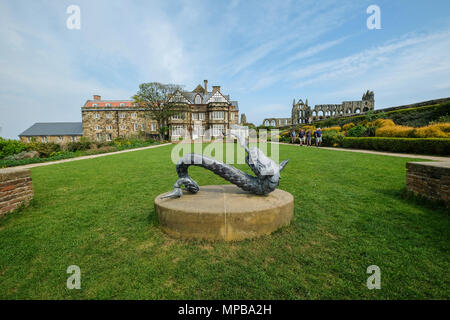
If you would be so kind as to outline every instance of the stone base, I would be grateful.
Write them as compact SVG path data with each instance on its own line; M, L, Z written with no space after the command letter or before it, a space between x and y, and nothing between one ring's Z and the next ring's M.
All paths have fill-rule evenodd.
M248 239L263 235L268 235L283 226L288 226L293 216L294 206L294 199L290 193L278 189L266 196L260 196L248 193L233 185L212 185L210 186L201 186L199 191L196 195L185 191L181 198L173 199L161 199L162 194L155 198L155 208L163 231L172 236L177 238L234 241Z

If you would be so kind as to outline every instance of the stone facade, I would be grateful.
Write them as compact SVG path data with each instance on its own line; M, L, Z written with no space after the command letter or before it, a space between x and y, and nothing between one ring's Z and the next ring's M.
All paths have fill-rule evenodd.
M0 217L16 209L23 204L27 204L34 196L30 169L8 168L5 169L0 169Z
M66 144L70 142L75 142L80 141L81 135L76 136L72 135L70 136L66 135L62 136L55 136L44 135L40 136L20 136L20 140L25 143L34 142L45 142L43 143L50 142L60 144Z
M169 119L169 135L176 140L186 135L194 139L202 137L209 128L212 136L219 136L225 130L230 129L232 125L238 124L239 116L238 101L230 101L229 96L221 93L220 86L213 86L212 92L207 90L207 80L203 88L200 84L192 91L177 91L170 97L169 102L182 106L185 111ZM142 133L157 136L159 131L157 120L151 119L149 113L137 106L130 100L101 100L101 96L94 96L94 100L88 100L82 108L83 135L92 140L112 140L118 137L126 137Z
M207 80L204 80L204 86L199 85L192 91L178 91L170 98L169 102L184 106L183 107L186 111L180 116L174 116L169 121L169 133L172 139L178 139L183 136L187 136L193 139L203 137L207 139L213 136L221 136L224 131L228 131L233 126L239 124L239 110L237 101L231 101L229 95L222 94L220 86L213 86L212 91L208 91L207 84Z
M67 143L80 141L82 134L82 122L39 122L34 124L19 135L21 141L25 143L34 142L48 143L67 144Z
M119 137L127 137L139 135L141 133L145 133L149 135L158 135L158 123L146 116L146 112L142 109L134 106L132 101L122 101L118 102L95 100L89 101L82 107L82 114L83 136L93 141L111 141Z
M406 173L406 186L407 190L431 200L444 202L448 206L450 206L450 161L444 162L408 162L406 165L407 172Z

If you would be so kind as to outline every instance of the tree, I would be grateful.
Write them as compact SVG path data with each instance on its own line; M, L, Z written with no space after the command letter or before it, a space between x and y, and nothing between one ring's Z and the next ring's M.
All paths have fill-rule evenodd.
M139 90L133 97L134 102L141 108L143 108L148 112L148 116L157 121L159 130L159 135L161 141L164 137L166 135L169 117L178 114L182 114L185 109L183 104L170 103L168 102L170 98L177 90L182 90L181 86L173 84L164 84L156 82L151 82L149 83L143 83L139 85Z

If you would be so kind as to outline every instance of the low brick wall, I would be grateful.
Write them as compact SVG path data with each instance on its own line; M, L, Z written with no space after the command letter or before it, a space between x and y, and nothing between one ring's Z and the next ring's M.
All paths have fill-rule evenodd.
M7 168L5 169L0 169L0 217L3 216L7 213L12 211L24 203L27 204L32 199L34 194L32 184L31 173L29 169Z
M450 161L446 161L444 162L409 162L405 165L407 170L406 177L406 186L407 190L432 200L439 201L443 201L448 206L450 206Z

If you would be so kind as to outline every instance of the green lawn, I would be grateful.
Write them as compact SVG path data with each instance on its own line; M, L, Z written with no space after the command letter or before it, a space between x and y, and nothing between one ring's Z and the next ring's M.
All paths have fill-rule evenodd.
M292 159L283 172L280 188L291 192L295 198L295 214L291 225L269 236L236 243L216 243L174 240L160 230L152 202L158 194L171 190L176 178L175 166L170 162L171 146L31 169L36 196L31 206L0 220L0 299L250 299L450 299L449 257L450 241L450 222L448 212L403 196L405 184L405 163L411 159L280 145L280 159ZM201 168L190 168L191 176L201 185L227 183L219 177ZM366 285L368 265L378 265L381 269L381 290L368 290ZM78 265L81 269L81 290L67 290L68 265ZM237 167L248 169L245 164Z

